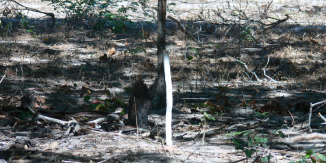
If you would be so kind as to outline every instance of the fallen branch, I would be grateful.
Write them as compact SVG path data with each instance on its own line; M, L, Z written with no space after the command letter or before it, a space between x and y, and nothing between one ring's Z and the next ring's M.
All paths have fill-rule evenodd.
M0 85L6 76L7 72L7 70L0 81Z
M311 120L312 112L312 108L318 105L322 105L326 104L326 100L323 101L315 103L314 104L310 103L310 109L309 113L308 126L309 132L312 132L311 125Z
M118 114L110 114L105 117L102 117L88 122L85 124L91 124L95 123L96 124L107 121L118 121L120 118Z
M258 82L262 82L264 80L259 79L259 78L256 74L256 73L252 71L248 68L247 64L240 60L236 58L232 57L230 58L232 58L244 65L245 69L249 72L254 75ZM266 74L266 70L265 70L269 62L269 57L268 55L268 60L264 68L263 69L264 75L267 79L268 78L269 81L273 81L274 82L279 83L279 82L273 79L269 76ZM248 77L250 78L249 75Z
M324 123L321 123L326 125L326 120L326 118L322 115L320 114L322 113L318 113L319 117L323 120L325 121Z
M270 80L275 82L277 83L279 82L273 79L269 76L266 74L266 67L268 66L270 58L269 54L268 56L268 59L266 64L264 68L262 69L265 77L266 77Z
M49 13L40 11L39 10L27 7L19 3L14 0L8 0L15 3L20 6L25 8L27 10L37 12L44 14L45 14L51 17L53 23L52 26L56 25L55 24L55 17L53 13Z
M35 118L40 119L41 119L52 122L57 123L61 125L67 125L71 122L61 120L54 118L42 115L39 113L35 116ZM31 107L27 105L28 109L33 113L35 113L35 112Z
M287 17L283 19L278 19L270 17L267 18L276 19L277 21L276 22L268 24L266 24L259 22L261 24L266 26L268 27L262 27L265 29L262 31L265 31L271 28L275 27L280 24L288 20L290 17L287 13L285 16Z
M297 136L289 138L285 138L284 141L285 142L297 142L306 140L306 141L310 140L321 139L325 140L326 138L326 134L318 133L313 133L309 134L304 134Z
M260 80L259 78L256 74L256 73L252 71L248 68L247 64L240 60L236 58L234 58L234 59L244 65L244 66L247 70L248 71L253 74L256 78L258 82L262 82L261 78ZM233 57L232 56L232 58L233 58Z
M38 112L40 110L35 111L29 106L27 104L28 109L34 114L33 117L37 119L43 119L43 120L59 124L64 126L68 125L69 127L67 131L66 130L66 134L70 134L68 133L73 132L75 133L79 131L81 127L80 126L77 121L73 119L74 120L68 121L66 121L50 117L46 116L43 115ZM87 122L86 124L96 124L107 121L116 121L120 120L120 118L118 114L110 114L105 117L103 117L96 119L92 121Z

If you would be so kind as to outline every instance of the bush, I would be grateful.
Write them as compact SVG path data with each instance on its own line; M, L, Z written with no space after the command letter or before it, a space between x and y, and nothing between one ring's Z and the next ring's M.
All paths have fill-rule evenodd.
M71 20L75 22L82 22L86 23L90 26L96 30L101 30L109 28L115 32L122 32L126 27L126 23L129 22L128 15L125 13L130 10L134 12L137 10L137 6L141 5L142 6L146 4L147 0L134 1L132 0L89 0L51 0L51 4L57 12L61 12L66 14L66 18ZM116 12L111 10L117 8ZM123 2L127 2L125 6ZM59 9L63 9L64 11L60 10Z

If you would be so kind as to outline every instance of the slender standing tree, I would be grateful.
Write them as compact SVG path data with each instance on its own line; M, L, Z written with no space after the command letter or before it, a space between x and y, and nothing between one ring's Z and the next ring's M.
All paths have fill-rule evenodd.
M168 52L165 49L163 52L164 59L163 57L164 67L165 80L166 88L166 145L171 146L172 146L172 113L173 101L172 86L171 71L170 69L169 56Z
M166 0L158 0L158 32L157 45L158 67L158 77L155 81L153 86L148 90L146 86L143 82L141 78L137 79L133 86L129 102L129 111L128 118L131 125L137 125L141 127L147 127L147 115L150 103L149 100L152 100L155 95L159 96L157 103L157 107L161 108L166 106L166 146L172 146L172 108L173 104L172 85L170 65L168 51L164 49L166 49L165 35L166 31Z
M169 55L167 51L165 50L166 48L165 36L166 30L166 0L158 0L158 25L157 52L159 65L158 70L158 82L156 90L160 98L159 106L166 106L166 145L171 146L172 146L172 129L171 125L172 121L172 108L173 104L172 89L172 83L171 76L169 59Z
M157 16L158 26L157 33L158 31L157 40L157 46L158 66L158 77L156 81L157 83L154 84L154 87L159 98L158 97L157 106L160 107L164 107L166 106L166 102L165 83L164 67L163 62L163 52L166 48L165 36L166 26L166 0L158 0L158 7Z

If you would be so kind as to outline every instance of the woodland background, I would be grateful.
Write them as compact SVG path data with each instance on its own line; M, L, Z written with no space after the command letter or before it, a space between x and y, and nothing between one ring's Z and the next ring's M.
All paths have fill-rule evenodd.
M310 104L325 100L326 10L326 2L322 0L300 1L277 0L273 1L223 1L212 0L184 1L167 1L166 41L171 63L174 102L173 109L173 149L163 149L165 109L155 109L155 102L150 110L149 121L152 130L144 130L123 125L126 118L123 111L128 104L132 83L137 75L141 75L148 87L152 85L156 77L157 1L147 0L111 1L89 0L63 1L59 0L45 1L30 0L8 1L2 0L0 8L0 39L1 71L0 96L1 100L0 119L0 158L10 162L191 162L319 162L326 161L325 122L318 114L326 116L326 110L323 103L312 108L311 130L308 121ZM63 121L69 121L69 125L46 120L38 115L54 117ZM178 27L178 21L192 36L187 35ZM47 14L26 10L25 6L47 13ZM107 117L98 123L88 123L103 117ZM38 113L32 112L25 106L32 106Z

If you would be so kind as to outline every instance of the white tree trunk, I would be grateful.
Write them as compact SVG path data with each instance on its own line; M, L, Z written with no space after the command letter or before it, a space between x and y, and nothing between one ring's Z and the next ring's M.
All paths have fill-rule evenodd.
M170 65L169 58L169 54L166 49L163 51L164 59L163 57L165 78L166 86L166 125L166 145L168 146L172 146L172 112L173 100L172 87L172 83Z

